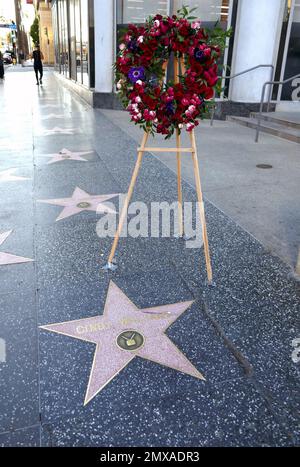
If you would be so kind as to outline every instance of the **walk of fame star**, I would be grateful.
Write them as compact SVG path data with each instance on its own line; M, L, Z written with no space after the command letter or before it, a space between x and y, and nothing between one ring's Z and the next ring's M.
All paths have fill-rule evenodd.
M44 109L45 108L57 108L58 106L58 104L47 104L40 106Z
M22 263L30 262L34 261L34 260L27 258L13 255L8 253L2 252L0 252L0 266L3 265L19 264ZM0 246L3 244L8 237L13 232L12 230L6 232L0 233Z
M73 135L76 130L72 128L70 129L63 129L59 127L55 127L51 130L44 130L43 135L44 136L49 136L61 134L64 135Z
M52 159L46 163L51 164L67 160L79 161L88 162L88 159L83 158L82 156L88 155L92 153L94 151L76 152L72 152L67 149L63 148L59 153L54 154L50 154L39 156L42 157L47 157Z
M46 116L42 117L42 120L57 119L61 119L65 118L65 115L59 114L55 114L51 113L53 114L49 114Z
M142 309L138 308L114 283L110 282L105 304L103 315L79 320L42 326L41 329L95 344L96 346L93 363L85 398L84 405L89 403L112 379L136 357L140 357L190 375L199 379L204 380L203 376L165 334L166 330L192 305L194 301L188 301Z
M19 181L30 180L27 178L13 175L14 172L18 170L16 168L12 168L0 172L0 182Z
M63 206L64 208L60 215L57 217L56 221L61 220L79 213L83 211L94 211L99 213L103 212L110 213L116 213L116 211L108 207L103 203L108 200L115 197L119 196L120 194L92 195L91 195L78 187L76 187L71 198L55 199L42 200L38 200L38 202L59 206Z

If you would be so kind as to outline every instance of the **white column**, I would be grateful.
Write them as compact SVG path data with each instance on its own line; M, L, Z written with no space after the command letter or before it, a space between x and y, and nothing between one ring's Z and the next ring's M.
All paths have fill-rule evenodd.
M260 64L272 64L276 67L276 62L282 24L285 1L281 0L240 0L238 10L233 60L231 75L235 74ZM235 78L231 81L230 94L230 99L239 102L260 102L261 97L262 87L265 82L270 80L271 74L271 68L261 68L240 77ZM265 95L268 96L268 89Z
M106 93L111 93L113 89L113 68L114 58L114 0L94 0L95 35L95 91Z

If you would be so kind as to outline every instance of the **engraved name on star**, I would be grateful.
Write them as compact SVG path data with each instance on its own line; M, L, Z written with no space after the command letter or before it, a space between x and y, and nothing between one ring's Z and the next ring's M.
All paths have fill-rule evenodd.
M206 380L203 376L179 349L174 344L165 333L170 326L192 305L194 301L187 301L141 309L136 306L115 283L110 282L103 314L95 317L42 326L41 329L95 344L96 347L85 398L84 405L88 404L110 381L136 357L140 357L181 372L202 380Z
M19 181L29 180L29 178L13 175L18 169L14 168L11 168L0 172L0 182Z
M29 262L33 262L35 260L24 257L13 255L9 253L4 252L0 252L0 266L7 265L25 263ZM0 247L12 233L14 231L10 230L2 233L0 233Z
M92 153L94 151L76 152L72 152L67 149L63 148L59 153L43 155L39 156L41 157L47 157L52 159L46 163L51 164L63 161L69 160L77 161L88 162L88 159L83 158L82 156L88 155Z
M83 211L94 211L99 213L103 212L108 213L116 213L116 211L105 205L104 202L120 195L120 193L115 194L95 195L91 195L80 188L76 187L71 198L54 199L42 200L38 200L38 202L59 206L63 206L64 208L56 220L57 221L64 219L77 214Z

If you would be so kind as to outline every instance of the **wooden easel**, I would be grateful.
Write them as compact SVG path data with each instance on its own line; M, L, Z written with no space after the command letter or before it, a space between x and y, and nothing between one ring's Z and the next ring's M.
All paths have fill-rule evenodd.
M181 169L181 153L191 153L192 155L196 186L202 230L208 283L212 284L212 271L206 223L203 197L202 193L196 143L194 129L190 134L191 148L181 148L181 137L177 128L176 133L176 148L146 147L149 135L147 132L144 132L141 145L137 150L138 154L137 161L133 173L123 208L120 216L118 228L115 235L114 240L106 268L112 270L117 269L113 261L127 212L139 171L141 167L144 152L174 152L177 156L177 175L178 197L179 221L179 230L181 238L184 234L183 225L183 211L182 192ZM179 83L179 60L174 57L174 77L175 83ZM184 72L184 64L182 58L180 64L182 75ZM167 61L164 68L167 69Z

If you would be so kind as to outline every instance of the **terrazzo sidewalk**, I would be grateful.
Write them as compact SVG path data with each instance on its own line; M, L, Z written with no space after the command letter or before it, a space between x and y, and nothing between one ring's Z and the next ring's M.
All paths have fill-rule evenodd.
M206 212L214 275L215 287L207 287L203 250L187 249L179 238L121 238L117 255L118 269L115 273L102 271L113 240L99 238L95 229L101 214L95 212L95 204L109 199L119 210L116 195L127 191L136 156L136 142L98 110L93 110L57 83L51 73L46 73L43 87L37 88L31 73L7 73L5 84L0 86L0 223L0 446L156 446L299 446L299 364L292 358L294 338L300 338L299 315L299 285L282 262L267 252L262 245L207 201ZM90 375L95 371L95 344L90 334L86 340L74 339L66 326L60 335L44 328L51 324L88 319L102 315L112 282L127 297L124 302L134 304L137 310L159 310L162 305L189 303L187 309L167 328L165 335L186 359L186 373L142 357L142 335L138 354L103 387L95 387L92 398L84 405ZM156 158L146 155L133 197L134 201L174 202L177 197L176 176ZM189 184L183 183L185 201L195 201L197 196ZM133 340L123 332L123 347ZM165 358L162 351L157 360Z

